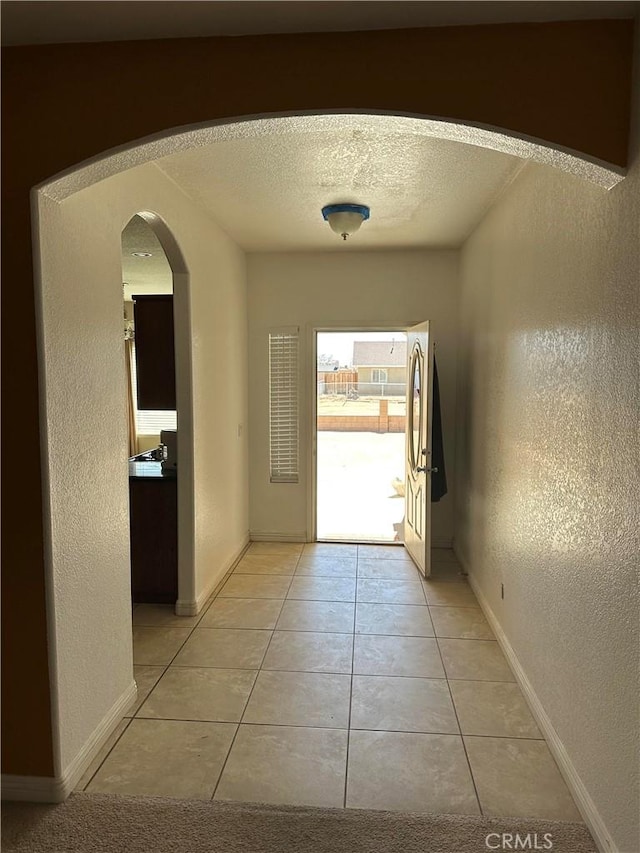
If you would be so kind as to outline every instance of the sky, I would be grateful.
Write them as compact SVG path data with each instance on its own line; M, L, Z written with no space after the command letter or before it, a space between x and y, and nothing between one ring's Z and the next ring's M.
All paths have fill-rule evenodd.
M354 341L390 341L390 346L393 341L406 341L406 333L399 331L393 332L317 332L317 356L326 355L339 360L340 367L352 365L353 347Z

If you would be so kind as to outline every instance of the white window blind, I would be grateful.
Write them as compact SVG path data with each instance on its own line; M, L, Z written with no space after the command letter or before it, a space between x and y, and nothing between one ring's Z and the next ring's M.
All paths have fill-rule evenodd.
M299 442L298 431L298 344L299 338L297 326L274 330L269 333L269 392L270 414L270 482L291 483L298 483Z
M132 350L131 354L132 360L132 375L133 397L136 407L135 418L136 416L136 431L138 435L160 435L161 430L177 430L177 412L172 410L137 410L137 380L135 354L135 343L132 343Z

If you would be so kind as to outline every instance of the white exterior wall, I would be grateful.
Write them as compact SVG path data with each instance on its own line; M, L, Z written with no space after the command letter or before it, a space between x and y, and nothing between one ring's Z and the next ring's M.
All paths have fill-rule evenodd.
M133 214L149 210L164 219L182 253L189 278L179 274L176 281L176 340L182 372L177 378L181 437L193 426L193 464L180 474L180 513L191 500L191 525L183 513L179 521L180 554L191 558L195 570L187 581L181 577L180 596L194 602L210 592L248 538L248 477L246 432L239 438L237 425L246 423L246 285L243 253L153 165L146 165L101 182L58 203L41 196L39 212L43 288L41 310L44 331L41 344L45 367L41 377L41 394L47 427L45 466L53 527L50 532L49 630L51 641L51 670L55 723L59 730L56 776L67 780L90 743L108 724L109 716L132 688L131 614L127 461L126 384L123 352L121 231ZM193 383L193 411L184 409L189 397L190 371Z
M250 527L252 535L289 537L306 541L310 536L309 526L311 417L311 394L315 393L315 365L312 361L311 342L313 328L404 327L429 318L436 342L449 494L433 507L433 537L440 543L451 543L453 532L453 494L455 478L454 431L458 333L457 251L437 251L353 252L249 254L247 259L249 295L250 470ZM303 365L300 426L300 479L298 484L270 484L269 479L268 330L278 326L300 326Z
M461 257L462 305L458 438L456 542L473 578L510 644L584 791L589 820L604 848L632 853L640 848L638 832L638 448L639 231L640 169L637 158L627 179L609 192L544 166L528 165L465 244Z

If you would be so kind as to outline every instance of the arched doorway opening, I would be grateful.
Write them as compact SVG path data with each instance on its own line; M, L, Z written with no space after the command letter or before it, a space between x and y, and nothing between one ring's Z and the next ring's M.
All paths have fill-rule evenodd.
M122 231L122 269L125 327L125 360L127 371L127 395L132 598L134 604L166 603L175 608L181 588L188 588L193 571L191 553L179 547L192 525L188 483L192 456L189 430L183 440L185 484L182 466L178 465L177 443L181 434L177 424L184 419L176 401L189 405L188 344L180 333L186 327L181 314L185 299L175 292L174 277L179 290L186 285L174 271L161 241L144 215L135 214Z
M219 334L226 348L219 351L220 358L236 365L238 377L246 367L246 340L242 338L241 259L217 232L215 252L205 245L208 225L203 218L192 217L149 161L179 145L209 145L241 133L254 134L303 132L321 122L331 125L385 120L394 125L409 123L415 131L494 148L580 172L599 184L611 185L620 174L574 155L494 131L434 120L391 116L328 116L279 117L189 128L109 154L35 189L40 267L38 286L42 405L47 427L43 440L47 510L47 568L50 659L56 739L56 796L62 799L133 699L129 611L126 478L123 465L127 443L124 405L126 381L122 362L121 295L112 284L120 280L118 243L123 226L136 211L155 211L141 214L161 240L173 270L176 293L184 302L176 330L176 344L183 347L191 399L177 405L181 415L178 454L193 480L183 491L194 523L180 539L189 571L181 579L177 612L196 614L247 539L246 434L240 445L230 442L231 425L237 426L233 442L240 442L246 407L247 386L234 388L230 373L223 390L233 409L221 416L210 409L206 396L193 394L196 367L198 383L214 382L209 355L202 357L207 341ZM216 445L216 465L240 463L236 475L238 492L225 497L229 515L220 517L234 535L220 551L206 527L221 506L221 495L201 489L195 474L209 480L220 472L208 464L204 444L225 434L225 443ZM218 294L204 279L215 258L237 285L227 294L225 308L214 330L197 325L205 315L193 309L193 268L199 269L198 309L205 305L214 316ZM89 463L87 435L102 449L100 478ZM99 673L92 665L104 655L103 643L116 636L117 648ZM106 425L104 413L120 411L116 429ZM90 254L85 251L91 233L100 235ZM192 465L188 465L187 435L194 446ZM216 418L223 421L219 434Z

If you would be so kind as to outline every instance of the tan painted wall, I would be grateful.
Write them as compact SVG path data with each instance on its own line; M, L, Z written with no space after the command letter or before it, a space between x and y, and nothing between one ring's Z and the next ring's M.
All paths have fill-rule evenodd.
M383 368L387 374L387 380L385 384L391 384L404 383L406 380L406 368L389 367ZM358 367L358 381L364 383L371 383L372 379L373 367ZM391 393L395 393L394 389L385 391L387 394Z
M148 210L164 218L184 258L190 281L175 280L176 352L179 425L179 560L193 556L195 572L185 580L181 564L180 598L197 598L210 590L245 543L248 532L247 436L238 437L238 424L246 424L246 290L244 256L222 231L152 164L103 181L59 204L43 198L40 214L42 262L45 373L49 496L53 519L49 629L57 641L49 656L60 739L55 775L64 776L110 710L132 683L126 400L122 329L121 230L135 212ZM193 429L193 464L189 467L182 452L189 431ZM209 390L213 385L226 401L222 408ZM193 408L188 408L190 369L193 377ZM173 266L172 252L164 246Z
M454 435L456 366L458 335L457 253L453 251L411 252L272 254L249 254L248 259L249 309L250 467L250 528L252 533L290 535L301 538L308 537L308 506L311 423L309 389L316 387L310 348L313 327L336 328L388 326L403 327L430 318L438 350L438 365L443 405L443 424L450 494L433 507L434 538L449 543L453 535ZM301 396L301 429L300 482L296 484L269 484L268 423L268 376L267 345L269 328L282 325L300 326L301 351L305 356L304 370L308 380Z
M626 181L608 193L542 166L527 167L466 243L462 254L462 307L456 541L478 585L506 635L617 850L632 853L640 848L638 829L638 529L638 413L640 409L638 366L640 206L640 164L637 157Z

